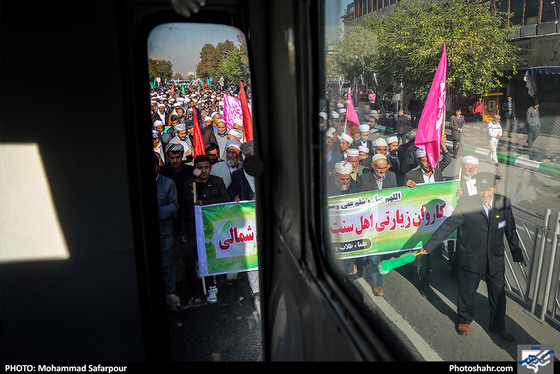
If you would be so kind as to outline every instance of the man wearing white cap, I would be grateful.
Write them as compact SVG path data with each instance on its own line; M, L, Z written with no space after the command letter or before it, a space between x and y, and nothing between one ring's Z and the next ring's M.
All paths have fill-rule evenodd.
M371 140L369 140L369 132L370 128L368 124L363 124L359 126L360 138L355 141L354 140L353 146L354 148L358 148L359 146L366 147L370 150L371 153L373 153L373 148Z
M231 183L231 174L242 167L241 157L241 143L235 140L231 140L226 143L226 159L217 163L212 166L211 175L220 176L223 180L227 189Z
M155 120L159 120L161 121L165 124L166 123L166 119L165 106L163 103L159 103L158 106L158 108L153 118L155 122Z
M217 129L218 130L214 131L214 136L219 147L219 158L223 160L225 157L226 144L228 140L228 133L226 124L224 120L220 119L217 123Z
M334 169L334 173L329 179L327 185L328 196L333 196L361 192L361 189L358 183L353 180L351 176L353 167L352 168L352 164L346 161L341 161L336 163Z
M340 161L335 164L333 175L328 179L327 186L327 192L329 196L333 196L351 194L361 192L360 185L352 179L351 174L353 169L352 164L346 161ZM344 267L347 275L355 279L358 272L361 272L361 265L359 270L357 265L362 263L362 261L356 262L353 258L349 260L343 260Z
M204 120L204 126L205 127L201 128L201 133L203 137L204 146L206 147L211 143L216 143L217 145L217 140L214 134L214 130L213 121L211 117L207 116Z
M352 164L353 169L351 175L352 179L357 182L360 183L360 179L363 173L369 169L361 164L360 166L359 150L354 148L349 148L348 153L346 160L347 161Z
M237 130L239 131L241 135L240 141L242 144L244 140L243 135L243 128L244 130L243 124L243 120L238 118L234 120L232 126L232 130Z
M388 144L386 140L382 138L378 138L373 143L373 145L374 149L373 154L380 154L387 155Z
M192 159L193 147L191 142L187 135L187 129L185 124L178 124L175 128L175 136L168 144L177 143L182 144L184 149L183 157L183 161L187 161Z
M488 123L487 130L488 139L490 147L490 153L488 161L492 163L498 167L497 148L499 140L502 135L502 128L500 122L500 116L497 114L494 116L492 121Z
M242 131L238 130L239 129L231 128L233 129L229 130L227 138L229 142L229 140L234 140L239 142L242 143L243 135Z
M360 146L358 148L359 153L360 165L362 165L368 168L371 166L371 159L370 154L372 154L372 151L366 147Z
M464 196L471 196L477 194L476 183L473 177L478 171L478 159L471 155L463 157L462 161L462 165L460 187L458 191L457 190L457 195Z
M470 155L462 158L461 165L460 187L455 194L461 198L472 196L477 194L476 182L475 175L478 171L478 159ZM456 241L448 241L447 244L449 262L454 270L455 269L457 254L457 245Z
M395 173L397 181L397 186L402 186L404 183L404 174L401 169L401 163L399 159L399 140L397 136L391 136L386 139L388 146L387 158L389 165L390 170Z
M342 154L344 159L346 159L349 150L353 142L353 140L351 136L345 133L344 133L339 136L340 140L340 146Z
M443 181L442 171L451 163L451 158L445 146L445 139L442 139L442 148L443 159L437 163L435 168L432 168L427 158L425 150L419 149L416 150L416 157L420 166L406 173L405 178L406 185L412 188L418 184L439 182ZM430 288L431 264L430 254L429 255L421 256L418 262L418 274L420 283L419 288L421 294L428 299L432 299L434 296L434 291Z
M362 175L362 188L364 191L373 190L379 190L397 187L397 182L395 174L392 171L388 170L388 161L386 156L382 154L375 154L372 158L371 169ZM366 260L372 265L372 272L368 274L372 277L364 277L368 283L372 286L373 291L376 296L380 296L384 295L383 284L383 277L378 270L377 265L387 257L379 254L373 256L368 256Z
M408 172L405 176L406 186L413 187L420 183L434 183L443 181L442 171L451 163L451 158L446 148L442 153L443 159L436 164L435 168L432 168L424 150L420 149L416 149L416 157L420 166Z

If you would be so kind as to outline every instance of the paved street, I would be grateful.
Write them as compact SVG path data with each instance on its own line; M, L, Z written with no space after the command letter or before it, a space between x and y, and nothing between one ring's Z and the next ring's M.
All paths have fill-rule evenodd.
M218 276L218 302L214 304L209 304L204 301L187 305L183 311L169 311L168 316L171 348L173 361L199 361L203 362L226 361L262 361L261 327L259 315L255 308L245 273L240 273L237 279L230 281L226 281L225 276Z
M385 314L393 326L409 344L419 360L438 361L496 361L509 362L517 360L517 344L549 344L560 348L560 331L556 325L537 321L519 302L508 298L507 311L507 328L518 338L513 342L505 342L488 331L489 311L485 285L481 282L476 303L476 319L468 336L460 336L455 331L457 285L447 261L441 256L436 256L433 265L433 287L437 296L434 300L429 301L422 297L416 289L416 276L414 267L409 265L385 275L385 297L374 297L371 288L361 277L355 284L363 293L365 302L372 310ZM246 276L243 272L237 279L227 283L224 276L219 277L219 303L211 305L204 302L189 305L182 311L169 311L169 328L174 361L262 361L261 327L260 321L251 297ZM486 171L495 171L509 182L499 184L498 191L510 197L514 203L526 209L542 214L545 208L553 209L553 214L560 209L560 180L554 176L528 168L502 162L497 167L482 161L479 169ZM499 152L529 159L528 150L524 146L525 134L514 134L505 137L500 143ZM547 150L546 155L541 155L541 161L557 167L560 159L560 139L540 136L535 144L537 148ZM467 126L465 155L477 148L479 158L483 160L481 149L486 148L485 137L477 126ZM457 176L460 160L458 156L444 172L445 177Z

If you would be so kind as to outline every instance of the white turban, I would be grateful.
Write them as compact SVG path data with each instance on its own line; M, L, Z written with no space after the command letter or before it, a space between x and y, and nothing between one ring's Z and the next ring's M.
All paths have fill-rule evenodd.
M155 122L154 120L153 127L162 126L163 126L163 122L160 120L156 120Z
M243 120L241 119L235 119L233 122L233 124L240 126L243 126Z
M383 154L374 154L376 155L372 156L371 161L372 164L376 161L380 159L387 159L387 156Z
M231 135L237 138L237 139L241 140L243 139L243 135L241 131L237 129L232 129L230 130L229 131L229 135Z
M341 134L340 137L341 139L346 141L350 144L354 143L353 142L353 140L351 136L345 133Z
M469 163L469 164L478 165L478 159L472 156L464 156L462 160L462 164Z
M185 130L186 130L186 125L183 123L181 123L175 126L175 131L178 132Z
M426 156L426 154L425 150L421 149L417 149L415 153L416 154L416 158L420 158L424 156Z
M344 175L348 175L352 173L353 169L353 168L352 164L346 161L341 161L335 164L335 172L338 174Z
M369 148L363 146L359 146L358 148L359 152L363 152L364 153L369 154Z
M374 141L374 145L375 147L379 147L388 146L387 142L386 140L382 138L379 138Z
M359 126L359 129L361 133L368 132L369 132L370 128L370 126L366 124L364 124Z
M354 148L352 148L348 150L348 152L347 156L350 157L358 157L359 155L359 150Z
M386 141L389 144L396 142L398 143L398 138L395 136L391 136L387 138Z
M231 140L226 143L226 149L230 148L228 147L233 147L239 150L240 152L241 148L241 143L239 141L233 140Z
M209 116L208 116L204 118L204 122L208 121L212 121L212 118Z

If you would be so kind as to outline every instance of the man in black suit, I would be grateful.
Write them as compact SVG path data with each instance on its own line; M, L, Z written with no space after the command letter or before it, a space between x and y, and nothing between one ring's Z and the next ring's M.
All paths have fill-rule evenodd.
M334 174L330 176L327 182L327 190L328 196L334 196L350 194L362 192L361 184L353 180L351 176L353 168L352 164L347 161L340 161L335 164L334 170ZM342 262L349 279L354 280L361 276L361 260L347 259Z
M465 121L461 108L456 108L456 114L450 117L448 128L450 129L450 139L453 143L453 155L456 159L458 152L459 148L458 147L458 142L462 147L463 139L463 128Z
M410 119L406 116L404 115L404 111L399 109L398 113L398 117L397 122L395 126L394 134L400 139L401 143L401 144L405 144L407 141L407 134L411 129L411 123Z
M395 175L392 171L388 170L388 158L383 154L375 154L372 158L371 169L363 174L362 175L362 188L364 191L373 190L378 190L397 187L397 180ZM383 255L375 255L371 256L368 256L366 260L372 267L371 277L365 278L368 283L372 286L373 291L376 296L380 296L384 295L383 284L383 275L379 272L377 267L380 262L384 260L387 257Z
M506 236L514 261L526 264L520 247L511 206L511 201L506 197L496 193L496 182L500 176L486 172L480 172L475 175L477 194L459 199L457 207L450 217L446 219L434 233L429 241L424 245L422 253L429 253L441 244L454 230L458 229L457 273L459 284L459 288L457 305L458 319L457 332L462 335L467 335L474 317L474 301L479 282L484 278L487 285L490 304L490 322L489 329L500 336L503 340L513 341L514 337L505 330L505 312L506 298L504 284L504 235Z
M448 151L445 145L445 136L442 136L441 147L442 160L438 162L434 168L432 168L426 156L426 151L417 148L416 155L419 166L405 174L405 184L410 187L414 187L418 184L427 183L434 183L443 181L442 171L452 162ZM431 261L430 255L425 256L421 256L418 260L419 292L429 300L434 297L434 293L430 286L431 268Z
M442 159L438 162L434 168L432 168L426 156L426 152L420 149L416 149L416 156L419 166L406 173L405 178L405 184L410 187L415 187L416 184L421 183L431 183L443 181L443 171L451 162L451 158L445 144L445 138L442 136L442 147L441 151Z
M365 191L378 190L397 187L397 182L395 173L389 170L387 156L383 154L375 154L371 159L371 169L363 173L361 177L362 190Z

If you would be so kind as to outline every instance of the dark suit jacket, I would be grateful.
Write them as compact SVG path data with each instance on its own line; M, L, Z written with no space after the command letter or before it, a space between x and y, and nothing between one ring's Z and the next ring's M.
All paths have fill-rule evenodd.
M450 121L449 122L448 127L451 131L450 141L451 140L459 141L459 120L460 118L461 127L464 127L465 123L465 120L463 115L462 114L459 118L455 115L454 115L450 117Z
M243 169L240 169L233 172L231 176L231 183L228 188L228 191L232 200L234 200L237 196L241 201L248 200L254 200L254 193L251 188L248 182Z
M405 185L407 180L412 180L418 184L423 183L424 183L423 175L421 167L420 166L408 172L405 176ZM439 168L435 168L434 170L433 168L435 182L439 182L443 181L443 177L442 172Z
M230 201L230 197L222 178L212 175L210 175L206 183L197 183L195 181L194 177L184 182L182 187L183 191L181 197L183 201L180 204L180 231L181 235L187 235L190 240L195 240L195 235L194 201L193 193L194 195L193 183L197 184L196 190L197 200L201 201L203 205L207 205L219 203L224 203Z
M373 169L371 169L363 173L361 178L362 190L365 191L379 190L376 180L375 174ZM382 189L393 188L397 187L397 182L396 175L392 171L388 170L385 175L382 185Z
M523 262L523 256L516 231L514 218L511 206L511 202L507 197L495 194L492 208L488 218L478 195L463 198L459 199L457 207L451 216L444 221L424 246L425 251L431 252L437 247L457 228L457 266L464 270L479 274L495 274L503 272L505 267L504 256L504 235L507 237L514 262Z
M334 173L327 181L327 190L328 196L334 196L350 194L362 192L361 184L357 182L350 178L350 184L349 188L345 191L341 191L336 184L335 180L336 176Z
M404 116L399 116L395 126L394 133L398 134L399 135L403 135L407 133L411 130L411 123L410 119L403 115Z
M448 151L442 154L442 158L436 165L434 169L434 178L435 182L439 182L443 181L442 171L451 163L451 158ZM417 167L409 171L405 174L404 183L411 179L418 184L419 183L424 183L424 179L423 179L421 167L417 165Z

